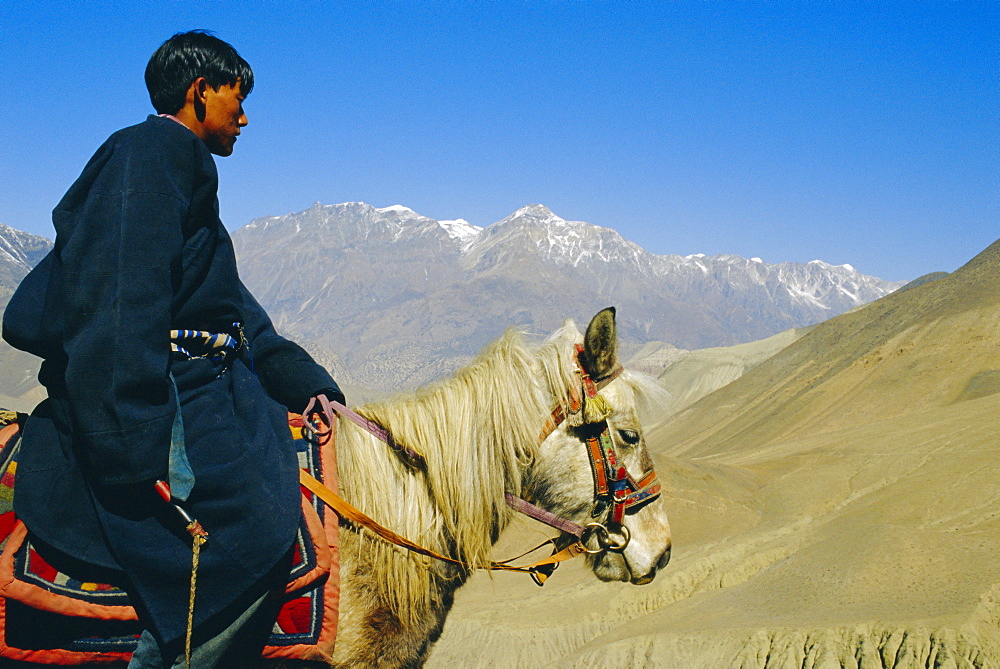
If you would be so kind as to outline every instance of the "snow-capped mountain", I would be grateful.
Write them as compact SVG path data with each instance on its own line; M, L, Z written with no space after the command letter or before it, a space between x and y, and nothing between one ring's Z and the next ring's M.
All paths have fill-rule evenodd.
M693 292L695 297L710 287L723 291L738 289L749 293L761 288L774 302L815 308L832 315L874 300L902 285L861 274L849 265L833 266L817 259L808 263L766 264L759 258L746 259L736 255L656 255L625 239L614 230L578 221L566 221L538 204L525 207L485 229L468 248L465 267L483 270L492 263L508 261L519 256L534 256L554 265L585 268L600 275L613 267L615 272L626 270L651 280L666 280L683 293Z
M364 203L346 203L338 205L324 206L317 202L310 208L302 212L281 216L257 218L239 232L254 233L263 238L276 233L283 239L292 227L297 234L303 231L323 231L325 238L337 244L346 246L362 243L406 243L421 240L434 240L442 244L442 250L449 248L459 252L468 240L476 238L482 229L463 220L439 221L423 216L404 206L396 205L378 209Z
M21 231L0 223L0 309L5 305L21 280L30 270L53 247L53 242L45 238Z
M647 258L655 257L637 245L624 239L614 230L578 221L568 221L557 216L543 205L534 204L524 207L481 231L477 238L468 246L466 266L473 269L484 268L504 255L509 259L521 256L535 256L556 266L578 266L582 263L612 263L642 271L648 266Z
M823 262L770 264L736 256L656 255L621 237L616 231L583 222L564 220L542 205L530 205L483 229L462 220L437 221L398 205L379 209L360 202L326 206L317 204L303 212L255 220L233 234L244 281L268 309L277 326L292 335L344 378L372 387L389 388L418 383L453 369L512 324L545 333L557 328L566 316L584 322L601 307L616 304L626 350L657 339L688 349L746 342L824 320L884 295L901 285L863 275L849 266L832 266Z
M53 247L53 241L0 224L0 315L6 307L14 291L24 277L44 256ZM0 407L28 412L44 395L36 379L40 362L38 358L14 349L0 339Z

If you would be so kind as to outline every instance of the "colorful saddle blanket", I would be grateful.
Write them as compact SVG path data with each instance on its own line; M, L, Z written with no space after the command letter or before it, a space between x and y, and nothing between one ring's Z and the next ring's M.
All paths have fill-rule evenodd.
M12 504L20 426L26 416L0 410L0 603L0 658L45 664L70 665L128 661L142 629L125 593L112 585L83 581L62 573L44 561L32 545L25 526L13 515ZM292 569L283 604L263 656L269 658L320 660L330 657L336 637L339 603L338 517L317 498L303 488L302 517L296 541ZM337 489L336 466L332 446L317 444L300 438L296 440L301 467L333 489ZM301 417L289 416L293 435L301 436Z

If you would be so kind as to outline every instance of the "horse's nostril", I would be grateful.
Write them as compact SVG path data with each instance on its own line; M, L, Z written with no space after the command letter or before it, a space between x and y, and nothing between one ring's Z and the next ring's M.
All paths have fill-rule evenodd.
M655 577L657 571L654 567L654 569L644 576L630 580L633 585L644 585L649 583L653 581Z
M661 569L665 567L669 563L671 556L672 546L668 545L666 549L661 555L658 561L657 565L657 569Z

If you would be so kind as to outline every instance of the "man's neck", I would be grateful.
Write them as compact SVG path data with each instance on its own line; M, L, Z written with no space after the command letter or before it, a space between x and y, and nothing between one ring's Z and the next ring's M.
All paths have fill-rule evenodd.
M201 124L198 120L196 113L191 105L186 105L173 114L162 114L160 115L171 119L186 127L200 138L203 136L200 134Z
M183 126L187 127L182 121L175 116L171 114L167 114L159 114L158 116L163 118L167 118L174 121Z

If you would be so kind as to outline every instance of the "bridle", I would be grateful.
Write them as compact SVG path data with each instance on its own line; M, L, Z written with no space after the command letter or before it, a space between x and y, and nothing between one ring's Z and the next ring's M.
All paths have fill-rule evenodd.
M575 429L584 433L594 481L594 506L591 516L594 520L582 525L574 521L560 517L508 492L504 494L506 502L512 509L575 537L576 541L543 560L527 566L515 566L508 563L519 558L489 564L490 569L527 572L541 586L560 562L581 554L595 555L606 551L623 552L630 540L630 532L623 522L626 510L648 503L660 495L661 488L654 470L650 468L637 479L630 475L616 452L607 419L613 408L599 392L624 372L621 364L604 377L593 378L586 369L581 358L584 346L577 344L574 359L579 386L571 389L568 408L557 402L539 436L539 443L543 442L570 416L581 423ZM421 454L394 441L390 433L373 421L324 396L312 400L303 414L307 419L305 432L315 438L332 438L335 413L353 422L387 444L415 468L423 468L426 464ZM473 566L422 547L396 534L356 509L303 470L300 474L300 482L345 518L372 531L387 541L417 553L465 567ZM596 539L599 548L589 549L587 544L591 538ZM524 554L530 553L555 540L549 540ZM586 421L588 414L601 416L595 420ZM608 518L603 522L596 520L605 514Z
M630 475L616 452L607 419L612 407L598 393L622 373L623 367L619 364L610 374L594 379L581 361L584 346L577 344L574 359L582 393L573 387L568 408L571 415L583 412L585 401L599 404L598 411L604 416L596 422L585 423L576 429L584 434L594 482L594 507L590 517L597 519L607 514L606 523L595 520L583 526L559 517L509 493L505 495L508 505L522 513L551 526L577 536L583 546L592 535L598 540L599 549L583 549L586 554L596 554L606 550L622 552L631 540L628 528L623 524L625 512L630 508L648 503L660 495L661 487L653 467L647 470L637 479ZM553 410L540 435L539 443L549 437L567 418L566 410L560 402ZM613 529L622 537L617 541L612 538Z

